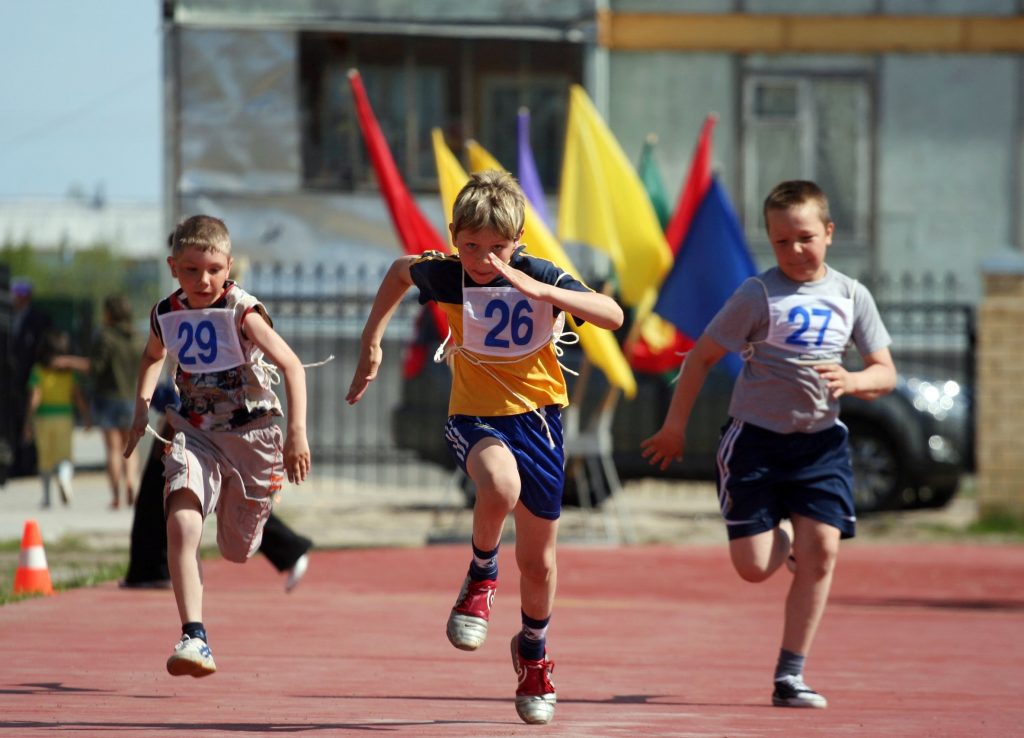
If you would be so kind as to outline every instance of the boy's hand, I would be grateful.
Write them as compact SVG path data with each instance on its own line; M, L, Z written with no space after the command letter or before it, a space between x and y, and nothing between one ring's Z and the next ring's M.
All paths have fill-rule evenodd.
M346 402L351 405L359 401L369 385L376 377L382 361L382 349L378 344L365 347L362 351L349 389L346 395Z
M838 399L846 394L853 394L857 391L855 377L839 364L826 364L813 367L825 383L830 395L834 399Z
M123 456L127 458L131 456L139 441L145 434L148 424L149 414L149 410L148 406L141 402L137 402L135 415L127 437L126 444Z
M497 257L492 253L488 253L487 258L488 263L500 273L518 291L531 298L545 300L549 290L549 285L534 279L520 270L515 269Z
M667 469L672 461L681 461L685 448L685 438L684 434L663 426L658 432L641 442L642 455L652 465L656 465L663 471Z
M284 459L287 476L291 483L298 484L306 480L311 467L311 454L305 432L289 432L284 446Z

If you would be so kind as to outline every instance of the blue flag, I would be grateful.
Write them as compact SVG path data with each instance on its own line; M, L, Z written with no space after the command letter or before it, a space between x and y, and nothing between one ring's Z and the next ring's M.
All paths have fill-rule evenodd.
M724 190L716 178L712 178L711 185L696 212L670 272L663 283L654 311L673 324L683 333L695 338L700 336L710 321L744 280L758 274L737 217ZM722 363L735 378L742 368L742 361L737 354L726 354Z

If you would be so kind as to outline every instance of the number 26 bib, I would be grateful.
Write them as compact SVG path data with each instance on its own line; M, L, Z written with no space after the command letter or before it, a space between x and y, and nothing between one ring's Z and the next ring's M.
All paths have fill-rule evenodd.
M195 310L176 310L158 316L165 346L184 371L194 373L221 372L246 363L235 323L235 310L208 308Z
M543 301L530 299L512 287L463 287L463 348L477 354L513 357L524 356L534 352L551 341L554 321L552 305Z

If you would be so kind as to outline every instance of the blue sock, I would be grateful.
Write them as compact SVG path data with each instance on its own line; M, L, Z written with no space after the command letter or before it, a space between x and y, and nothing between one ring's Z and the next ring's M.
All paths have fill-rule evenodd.
M209 641L204 627L202 622L189 622L182 625L182 633L190 638L197 638L201 639L209 645Z
M534 660L539 660L543 658L545 653L546 636L551 616L541 620L531 618L521 611L522 630L519 636L518 647L520 656L525 659Z
M498 567L497 556L499 547L497 545L492 551L483 551L472 543L473 557L469 570L469 576L472 581L492 580L496 580L498 576Z
M774 679L777 680L787 676L800 676L803 672L806 656L789 651L785 649L780 649Z

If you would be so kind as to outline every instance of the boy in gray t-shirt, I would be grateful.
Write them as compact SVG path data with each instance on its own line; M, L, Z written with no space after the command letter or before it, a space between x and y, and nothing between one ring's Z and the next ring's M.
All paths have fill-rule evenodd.
M764 202L764 219L778 265L743 283L717 314L687 356L662 429L642 443L644 456L663 469L683 456L687 423L696 397L711 367L729 351L739 351L745 360L730 401L730 420L723 430L716 472L720 503L729 538L731 559L738 574L749 582L763 582L785 562L794 573L785 608L785 622L772 699L775 706L824 708L828 702L803 681L804 664L827 601L840 540L856 533L852 473L845 426L838 421L839 399L845 393L870 400L889 392L896 383L896 372L889 349L890 339L867 288L826 265L825 255L834 231L826 195L813 181L787 181L775 186ZM850 372L840 362L851 341L863 359L864 369Z

